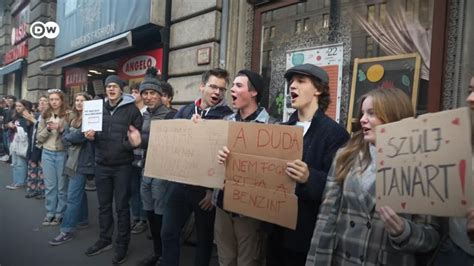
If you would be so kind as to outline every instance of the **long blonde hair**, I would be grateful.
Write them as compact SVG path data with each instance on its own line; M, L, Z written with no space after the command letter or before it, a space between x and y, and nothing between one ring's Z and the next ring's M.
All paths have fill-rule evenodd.
M72 115L70 116L70 120L69 122L71 127L77 128L81 127L82 123L82 111L77 110L77 109L74 102L74 107L72 109ZM87 101L92 99L92 97L88 94L85 92L75 93L74 101L78 98L77 97L81 96Z
M68 113L68 109L67 104L65 101L65 96L63 92L59 89L51 89L49 90L48 91L48 103L47 107L42 113L42 118L46 120L47 119L53 116L53 110L49 102L49 96L53 94L54 94L58 95L61 101L61 106L60 106L58 115L61 119L66 117Z
M372 97L373 108L376 116L384 124L398 121L405 118L414 116L414 111L410 100L406 93L397 88L391 88L387 89L378 89L372 90L362 96L359 100L359 124L362 117L362 105L365 99ZM336 179L339 183L343 183L347 175L358 159L360 153L362 158L360 161L362 171L368 167L372 159L370 156L369 147L369 143L365 141L362 129L355 132L344 148L338 155L336 159Z

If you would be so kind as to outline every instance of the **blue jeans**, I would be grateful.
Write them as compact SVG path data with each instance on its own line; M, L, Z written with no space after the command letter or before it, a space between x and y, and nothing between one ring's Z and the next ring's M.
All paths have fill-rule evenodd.
M433 266L456 265L470 265L468 266L474 265L474 256L470 255L460 248L448 238L444 243L442 243L437 256L434 262Z
M24 185L26 180L28 168L27 161L27 159L23 157L19 156L15 153L13 151L12 156L12 164L13 184L16 185Z
M64 216L60 231L63 232L74 232L77 225L80 224L88 224L88 203L85 188L86 175L77 173L69 179L67 199L67 207Z
M189 218L192 212L194 212L197 237L197 245L194 263L195 266L208 266L210 261L213 245L214 230L215 208L211 211L202 210L199 204L206 194L206 188L174 183L168 188L171 189L164 212L161 236L163 248L162 253L162 266L178 266L180 254L180 241L181 233L185 223Z
M4 128L3 133L2 139L4 152L7 154L9 154L9 150L10 144L9 137L10 133L8 129L5 129Z
M66 151L50 151L46 149L43 149L42 154L42 164L45 187L45 205L47 213L46 216L50 218L55 217L59 218L62 217L67 205L67 178L63 174L66 157Z
M147 217L146 213L143 209L143 208L140 191L140 187L142 176L142 168L132 166L131 187L131 200L130 198L131 212L132 220L139 220L146 221Z

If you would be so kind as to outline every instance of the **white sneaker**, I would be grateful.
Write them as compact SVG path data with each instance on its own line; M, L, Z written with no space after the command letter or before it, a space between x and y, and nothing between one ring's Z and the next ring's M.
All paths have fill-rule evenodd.
M0 157L0 161L7 162L9 159L10 158L9 155L4 155Z

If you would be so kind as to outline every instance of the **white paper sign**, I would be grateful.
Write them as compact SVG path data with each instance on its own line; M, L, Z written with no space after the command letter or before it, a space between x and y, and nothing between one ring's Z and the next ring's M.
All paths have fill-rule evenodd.
M85 101L83 105L82 129L82 133L83 132L90 130L98 131L102 131L103 111L103 100L100 99L98 100Z

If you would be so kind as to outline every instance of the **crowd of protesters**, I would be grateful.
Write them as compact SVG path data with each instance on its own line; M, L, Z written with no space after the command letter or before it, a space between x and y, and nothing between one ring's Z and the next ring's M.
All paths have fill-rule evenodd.
M266 85L258 73L243 68L230 83L228 71L217 68L204 72L199 88L200 97L178 111L170 106L174 93L171 85L158 77L156 69L149 68L142 83L130 86L130 94L124 92L127 83L114 74L105 79L106 97L103 104L103 122L101 131L81 131L84 102L93 98L86 93L76 93L72 108L68 108L63 91L53 88L35 104L9 95L0 100L1 138L0 160L11 164L13 182L5 188L13 190L26 189L26 198L44 199L45 213L42 226L59 226L59 234L48 242L55 247L73 240L78 229L86 229L89 223L88 207L98 208L99 234L96 242L84 251L86 256L94 256L113 248L113 264L121 264L127 260L131 233L141 233L149 229L152 253L140 261L138 265L155 265L178 266L180 257L181 233L193 213L197 239L194 266L209 265L212 251L216 243L219 264L223 266L284 265L474 265L474 208L468 211L465 218L441 218L432 216L398 214L388 206L375 206L376 152L375 126L415 116L409 96L397 88L371 90L359 99L359 129L350 136L345 129L325 114L329 101L329 76L323 69L311 64L304 64L288 69L285 74L292 108L296 110L283 125L303 127L303 158L287 163L285 175L296 183L295 193L298 198L297 225L293 230L227 211L223 207L224 191L143 176L152 120L190 119L197 123L209 119L271 124L278 123L259 103ZM90 179L94 179L99 206L89 206L85 187ZM224 166L232 150L224 146L216 155L216 160ZM468 104L474 114L474 76L469 87ZM232 103L230 108L224 99L229 86ZM114 218L117 225L117 234L114 242Z

